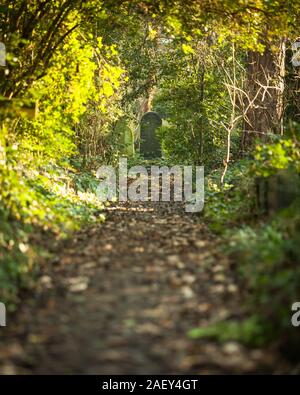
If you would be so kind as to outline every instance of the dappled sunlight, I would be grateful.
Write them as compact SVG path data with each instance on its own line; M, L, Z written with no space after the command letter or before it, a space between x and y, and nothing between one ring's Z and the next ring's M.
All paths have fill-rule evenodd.
M1 0L0 12L0 374L132 375L170 375L231 374L300 374L300 265L300 105L299 86L300 70L300 1L272 0L188 0L41 1ZM133 390L142 376L132 382L98 379L97 390ZM185 389L176 378L169 380L157 379L155 389ZM72 379L68 391L78 382Z

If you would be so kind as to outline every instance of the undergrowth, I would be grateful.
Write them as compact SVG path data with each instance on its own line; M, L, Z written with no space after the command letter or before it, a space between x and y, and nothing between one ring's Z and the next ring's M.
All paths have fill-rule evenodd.
M0 198L0 301L7 303L12 309L17 302L20 290L32 286L35 275L39 272L39 263L44 255L40 248L38 249L39 240L44 234L50 240L66 237L86 224L105 220L101 211L103 207L96 198L96 178L90 173L81 173L72 167L64 168L52 165L44 166L38 170L25 171L21 168L16 172L15 167L15 155L8 155L0 168L0 183L1 187Z
M219 252L230 258L232 268L237 279L247 317L239 320L231 319L203 328L195 328L190 330L188 334L193 339L206 337L218 339L219 341L236 340L253 347L277 341L289 357L296 354L299 349L297 338L297 328L293 328L291 324L291 306L300 296L300 200L296 197L290 205L269 215L261 216L257 207L255 184L255 177L262 177L261 170L266 178L285 168L290 168L291 161L295 172L299 171L299 157L293 141L282 140L275 143L257 147L255 165L249 160L238 161L229 168L226 180L227 184L221 187L218 182L220 171L212 172L207 179L206 202L204 215L210 226L222 239Z

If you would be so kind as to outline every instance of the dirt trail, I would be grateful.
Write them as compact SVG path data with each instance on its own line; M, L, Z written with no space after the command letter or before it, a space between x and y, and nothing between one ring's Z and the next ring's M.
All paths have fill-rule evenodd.
M246 373L276 371L276 355L269 351L261 350L248 350L238 343L230 342L222 345L206 340L190 340L186 332L193 327L203 326L227 317L238 317L241 313L238 289L231 275L228 261L216 254L216 242L198 217L185 213L180 205L165 203L130 204L108 208L106 223L79 232L70 240L61 244L56 261L49 264L39 282L38 289L34 296L25 300L13 323L9 322L6 328L1 328L0 369L2 373L144 374L189 373Z

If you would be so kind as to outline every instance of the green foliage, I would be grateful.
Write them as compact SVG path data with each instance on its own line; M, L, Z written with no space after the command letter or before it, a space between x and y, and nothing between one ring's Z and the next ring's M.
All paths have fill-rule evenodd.
M41 251L37 255L36 246L45 231L52 238L62 237L86 224L103 218L99 211L101 207L95 196L98 181L91 173L81 169L87 167L88 156L98 154L98 162L105 160L99 147L109 133L109 128L122 112L116 102L120 99L122 82L126 80L125 71L119 64L118 55L114 45L103 45L102 38L89 32L85 13L79 12L82 2L68 1L62 2L48 2L42 7L36 2L26 4L17 1L13 4L4 3L1 19L0 38L4 37L7 50L7 73L1 68L0 92L1 96L0 119L0 229L1 249L0 284L2 301L14 301L17 297L19 288L31 282L32 277L39 267L38 263ZM83 126L93 117L100 119L100 125L92 125L92 130ZM84 160L74 157L78 151L86 154ZM82 163L75 169L70 166L71 161ZM85 12L89 12L89 7L85 6ZM95 150L89 149L93 143ZM98 6L93 1L93 8Z
M260 314L239 324L235 322L192 332L191 337L212 336L222 339L236 338L248 343L253 339L260 343L265 336L268 318L284 328L286 307L299 290L299 269L296 264L299 256L299 208L296 203L267 223L256 223L253 214L255 196L253 179L257 176L268 177L280 169L293 168L299 173L299 125L293 125L294 135L277 139L271 144L258 144L253 161L236 161L240 143L240 122L232 129L228 171L225 184L220 187L221 167L226 151L228 122L237 106L229 97L226 83L238 81L243 88L247 50L263 52L266 46L276 54L281 37L296 37L300 12L299 2L250 0L182 1L95 1L83 2L78 0L44 1L3 0L0 9L0 39L4 41L7 49L7 67L0 67L0 274L1 300L16 300L19 288L25 286L38 268L36 250L31 238L44 232L59 237L86 224L103 218L97 214L101 209L95 197L97 183L92 172L102 163L115 163L127 147L116 125L124 116L130 124L131 131L136 130L142 113L148 109L143 100L154 97L153 106L163 116L165 123L160 132L165 158L158 161L141 161L145 165L204 164L209 173L206 182L206 202L204 216L214 231L221 232L230 229L222 238L228 245L226 252L238 263L237 273L244 283L248 304ZM141 163L140 155L132 155L129 161L130 166ZM232 78L233 60L240 65ZM236 58L232 55L234 43Z
M300 207L299 202L295 202L292 206L278 214L271 222L259 225L255 228L247 226L234 230L227 235L228 244L227 251L235 262L242 262L235 268L244 284L247 294L246 298L253 311L260 315L264 321L271 322L277 330L287 330L290 326L290 307L299 291L300 278L299 257L300 250L299 246L300 238Z
M37 255L37 245L44 232L48 233L51 238L63 237L85 224L105 219L101 213L102 206L98 203L95 193L96 179L86 173L81 176L71 177L68 171L57 167L50 166L33 171L16 170L16 165L18 158L18 151L8 147L2 154L3 159L0 166L0 278L1 300L11 303L16 302L20 288L31 286L35 274L39 269L38 264L43 254L40 250Z
M269 333L266 332L266 327L261 323L260 319L256 316L251 316L251 317L241 321L224 321L207 327L199 328L194 328L189 331L188 335L191 339L195 339L208 338L214 339L220 342L224 342L233 340L238 341L246 345L254 347L261 346L264 344L272 332L271 324L268 328Z
M208 221L212 230L216 232L224 232L229 226L233 226L242 221L249 220L253 215L253 209L255 205L254 184L253 176L251 178L251 167L252 163L248 160L241 160L231 164L230 165L227 172L225 185L220 185L220 180L222 169L213 171L206 177L205 192L205 197L204 216Z
M296 172L300 173L300 157L299 144L295 138L283 138L281 137L275 142L268 144L256 145L256 151L254 156L256 161L253 166L253 170L254 174L258 176L267 177L278 172L278 170L290 168L294 168Z
M72 184L74 185L74 189L77 191L82 192L89 192L89 191L95 194L96 194L98 185L99 183L95 176L90 172L86 171L82 171L81 173L75 174L72 180Z
M271 144L259 145L256 150L254 163L249 161L238 162L228 167L227 182L221 189L218 185L219 174L216 170L210 174L207 181L208 185L206 194L207 200L204 214L210 222L213 229L222 232L223 246L220 252L229 256L234 270L243 291L244 304L250 317L244 322L222 322L207 328L191 330L190 337L213 337L221 341L232 339L243 341L247 344L255 345L279 338L292 340L289 349L296 347L290 324L290 307L299 293L300 275L299 260L300 248L300 202L297 198L289 207L276 213L273 217L263 219L253 215L255 194L254 179L256 175L267 177L276 174L279 170L292 167L298 170L299 162L299 153L297 147L297 139L279 139Z
M189 52L186 48L187 44L181 49L177 41L172 41L169 45L166 56L168 63L154 102L154 108L166 118L165 124L160 130L160 136L165 156L178 163L187 163L204 164L208 168L219 166L223 159L225 150L226 132L222 126L228 119L230 115L230 104L225 85L224 74L218 64L223 62L223 67L231 63L230 52L226 46L215 47L210 45L209 40L203 39L188 42Z
M34 266L34 262L36 255L29 243L29 235L32 230L31 226L23 224L18 221L12 219L4 208L1 206L0 213L0 276L1 300L10 303L16 302L17 298L16 295L20 288L24 288L29 284L35 269Z

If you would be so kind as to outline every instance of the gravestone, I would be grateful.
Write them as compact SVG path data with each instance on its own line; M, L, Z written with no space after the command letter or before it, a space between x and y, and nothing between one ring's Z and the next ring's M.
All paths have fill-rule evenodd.
M121 136L121 140L124 147L124 154L128 156L133 156L135 152L134 145L134 133L131 127L129 126L128 121L125 117L123 117L119 119L117 123L116 128L117 133Z
M160 142L156 134L157 129L162 125L162 120L160 116L155 112L148 112L143 115L141 120L140 127L140 154L145 158L156 158L161 157L161 147Z
M5 303L0 302L0 326L6 326L6 308L4 304Z
M134 134L131 128L129 127L127 127L124 132L124 139L125 151L128 156L133 156L135 152L134 145Z
M0 42L0 66L5 67L6 65L6 48L4 44L5 43Z

